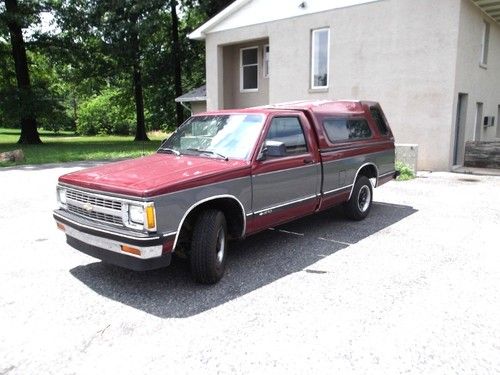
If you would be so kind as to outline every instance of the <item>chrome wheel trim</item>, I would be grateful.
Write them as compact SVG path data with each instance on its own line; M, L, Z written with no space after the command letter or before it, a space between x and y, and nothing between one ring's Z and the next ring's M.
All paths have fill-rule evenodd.
M367 211L370 205L371 199L371 192L369 186L365 185L363 185L360 189L358 193L357 201L358 209L363 213Z
M221 264L223 261L225 253L225 232L223 228L220 228L218 234L217 233L216 251L216 255L218 263Z

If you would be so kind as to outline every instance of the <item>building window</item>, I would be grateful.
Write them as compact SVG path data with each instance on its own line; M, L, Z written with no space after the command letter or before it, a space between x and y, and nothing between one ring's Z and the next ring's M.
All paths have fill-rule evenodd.
M490 25L488 22L484 21L483 37L482 41L481 56L481 62L480 62L482 66L486 66L488 62L489 43L490 35Z
M329 87L329 49L330 30L327 28L312 30L311 47L311 89L324 89Z
M362 119L329 118L324 120L323 124L328 137L331 142L352 141L368 138L370 138L372 134L368 124L366 120Z
M240 49L240 88L242 92L253 92L258 91L258 47L251 47L247 48Z
M269 45L265 45L263 49L263 77L265 78L269 78L269 53L270 49Z

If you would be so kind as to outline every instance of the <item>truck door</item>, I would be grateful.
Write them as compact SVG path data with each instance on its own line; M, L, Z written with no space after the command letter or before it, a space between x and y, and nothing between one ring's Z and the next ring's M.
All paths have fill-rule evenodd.
M318 204L321 180L321 169L320 158L313 130L305 117L301 113L290 115L276 115L268 121L266 134L259 148L260 152L253 165L252 176L253 201L252 206L252 219L249 224L249 230L269 227L314 212Z

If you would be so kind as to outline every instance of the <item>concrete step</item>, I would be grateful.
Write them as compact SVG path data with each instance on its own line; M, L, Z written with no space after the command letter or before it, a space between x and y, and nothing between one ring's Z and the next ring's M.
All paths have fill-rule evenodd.
M495 169L500 169L500 141L486 141L472 142L468 141L470 142L466 142L465 150L465 154L464 167L482 168Z

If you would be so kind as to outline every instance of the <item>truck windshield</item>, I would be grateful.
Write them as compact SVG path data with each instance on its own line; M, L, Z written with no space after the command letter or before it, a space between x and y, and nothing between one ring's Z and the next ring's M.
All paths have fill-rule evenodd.
M163 142L158 151L159 153L169 152L177 155L182 154L194 154L208 157L228 159L228 158L239 159L248 159L262 129L264 120L264 116L260 114L230 114L226 115L217 115L195 116L190 118L173 133L167 140Z

